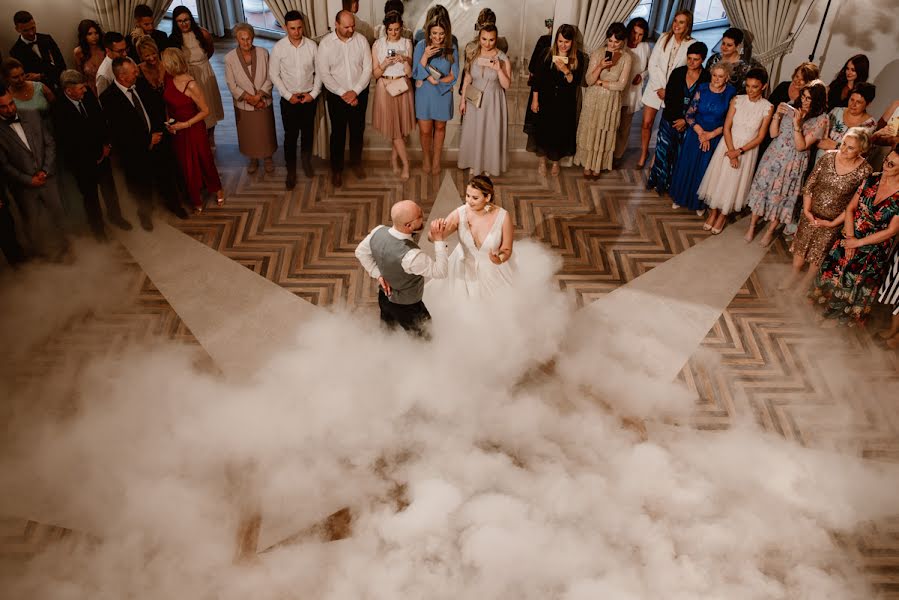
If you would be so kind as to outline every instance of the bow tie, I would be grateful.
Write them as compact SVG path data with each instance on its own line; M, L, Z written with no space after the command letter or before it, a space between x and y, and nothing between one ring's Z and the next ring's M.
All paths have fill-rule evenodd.
M12 124L16 123L20 123L20 120L18 116L16 116L11 119L4 119L7 123Z
M35 46L37 43L36 39L35 41L28 42L30 41L25 41L25 44L29 46Z

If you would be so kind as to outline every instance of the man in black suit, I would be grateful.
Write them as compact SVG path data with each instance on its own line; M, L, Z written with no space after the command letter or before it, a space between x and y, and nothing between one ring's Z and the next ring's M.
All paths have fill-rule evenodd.
M0 183L0 251L2 251L9 265L15 267L22 263L27 259L24 251L17 238L15 223L10 210L10 205L8 193L5 183Z
M19 37L10 50L10 55L20 61L23 65L27 79L31 81L40 81L49 87L57 93L59 76L66 66L63 56L56 43L50 35L37 33L36 26L33 16L28 11L18 11L13 18L15 27Z
M61 98L54 104L53 111L58 148L72 170L83 199L87 218L95 237L100 241L107 240L98 193L98 187L102 188L107 217L111 223L124 230L132 230L132 225L122 217L109 159L111 147L106 122L98 101L86 84L84 76L76 70L66 70L60 76Z
M148 231L152 231L152 188L156 188L168 208L180 218L186 219L188 215L179 201L176 179L177 165L169 142L165 137L165 107L161 97L143 78L138 79L139 68L129 57L115 59L112 64L115 81L101 95L100 99L110 130L113 148L122 163L129 191L137 202L141 226Z
M141 59L136 50L136 41L142 36L150 36L156 44L160 53L169 46L168 41L168 35L156 28L153 9L145 4L139 4L135 6L133 14L135 27L127 37L127 50L128 54L136 63L140 63Z

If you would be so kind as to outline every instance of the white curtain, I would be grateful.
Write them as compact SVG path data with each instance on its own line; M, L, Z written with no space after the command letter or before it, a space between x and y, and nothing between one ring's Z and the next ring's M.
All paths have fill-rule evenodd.
M584 51L591 53L604 43L608 26L617 21L624 22L638 4L640 0L582 0L579 12L578 27L583 37Z
M92 0L97 13L97 20L104 31L115 31L127 36L134 28L133 12L136 5L145 4L154 10L154 22L158 25L173 0Z
M235 24L246 21L242 0L197 0L198 23L216 37L223 37Z
M753 48L753 57L761 63L769 71L772 83L777 81L776 74L783 56L791 50L798 31L790 35L795 24L800 4L799 0L721 0L731 25L750 31L754 35ZM777 65L777 71L773 68Z
M650 32L657 39L670 28L674 18L675 13L681 10L688 10L693 11L696 3L695 0L654 0L651 7L650 16L648 20L650 28Z
M298 10L305 18L304 26L306 37L315 38L328 33L327 0L264 0L269 7L279 23L284 26L284 15L291 10Z

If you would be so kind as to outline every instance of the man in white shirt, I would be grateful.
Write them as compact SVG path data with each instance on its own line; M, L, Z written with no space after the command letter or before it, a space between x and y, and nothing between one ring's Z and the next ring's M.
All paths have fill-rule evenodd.
M117 58L127 56L127 44L122 34L114 31L104 33L103 40L106 56L98 68L96 76L97 95L98 97L112 84L115 79L112 67L112 62Z
M430 320L430 315L422 300L425 278L441 279L447 277L448 271L447 245L445 241L445 232L438 220L430 224L430 236L434 243L436 261L424 253L412 239L412 234L424 229L423 212L419 205L409 199L393 204L391 211L392 228L379 225L356 247L355 255L370 276L378 280L379 286L378 300L381 320L390 327L398 325L407 330L426 337L423 325Z
M321 91L322 81L316 69L317 44L304 36L304 16L298 11L292 10L285 13L285 28L288 35L276 43L272 51L269 70L271 80L280 93L280 107L284 130L284 152L287 169L286 189L293 190L296 182L296 149L298 136L301 144L301 160L305 176L310 178L314 175L311 160L317 99Z
M348 126L350 139L349 161L358 179L366 177L361 165L365 119L372 68L372 53L365 37L355 31L355 20L352 12L341 10L335 19L335 30L320 41L316 62L316 69L321 78L323 84L330 93L327 99L331 125L330 144L332 179L334 187L341 187L346 141L346 131Z
M359 0L342 0L342 8L352 13L353 13L355 21L355 31L363 35L370 46L373 44L376 39L374 28L367 22L359 17L358 14L360 7Z

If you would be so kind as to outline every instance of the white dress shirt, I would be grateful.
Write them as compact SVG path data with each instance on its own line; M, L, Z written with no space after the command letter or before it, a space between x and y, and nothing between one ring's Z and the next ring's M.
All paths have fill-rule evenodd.
M25 39L24 37L20 35L20 39L23 43L32 45L31 46L32 51L40 58L43 58L37 43L37 37L33 42Z
M21 122L9 123L10 128L14 131L30 152L32 150L28 141ZM3 119L7 121L9 120Z
M317 44L311 39L304 37L298 46L294 46L288 37L283 37L273 47L270 60L269 73L271 79L283 99L289 100L294 93L309 93L314 99L321 93L322 81L316 66L316 59L318 51Z
M114 80L114 84L119 88L132 105L136 108L138 108L135 103L129 90L130 89L120 84L118 80ZM144 103L144 99L141 98L141 107L147 126L148 131L152 131L152 126L150 122L148 113L146 112L146 108ZM140 98L140 96L136 89L134 91L134 95Z
M115 79L112 67L112 60L106 55L98 68L96 75L96 79L97 93L98 97L110 86Z
M372 53L365 37L357 32L347 41L342 41L334 31L322 39L319 46L316 63L316 71L321 77L322 83L329 91L338 96L342 95L349 91L354 91L358 95L368 88L371 80L372 62Z
M448 273L448 260L447 251L448 247L446 241L435 241L434 245L436 261L418 248L410 249L403 257L401 263L403 269L406 273L434 279L441 279L446 277ZM371 253L370 242L372 235L380 229L387 226L381 225L371 231L358 245L355 251L355 255L362 265L372 278L377 279L382 275ZM404 240L412 240L412 235L400 232L390 226L388 233L397 239Z

